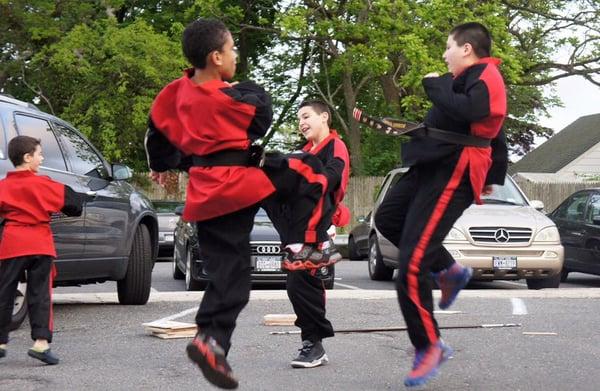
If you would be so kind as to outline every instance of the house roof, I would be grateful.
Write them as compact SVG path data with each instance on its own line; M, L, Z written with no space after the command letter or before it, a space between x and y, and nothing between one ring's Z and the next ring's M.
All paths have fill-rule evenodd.
M555 173L567 165L580 156L592 147L600 142L600 113L581 117L557 133L545 142L527 154L520 160L509 167L509 173L526 172Z

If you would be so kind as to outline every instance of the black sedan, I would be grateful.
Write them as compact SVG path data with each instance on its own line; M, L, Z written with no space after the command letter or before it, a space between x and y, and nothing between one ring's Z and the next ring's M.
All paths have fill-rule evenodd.
M348 258L351 260L358 260L367 258L369 254L369 244L370 224L371 212L366 217L361 216L357 218L358 224L350 232L348 236Z
M579 272L600 275L600 189L587 189L576 192L570 196L551 213L547 216L555 222L560 234L562 244L565 250L564 266L562 272L561 281L565 281L569 272Z
M252 269L251 276L254 285L275 285L283 289L286 282L286 274L281 268L282 255L280 238L272 223L263 209L259 209L254 221L254 226L250 236L252 249L251 264ZM181 280L185 279L186 290L205 290L210 278L203 270L202 252L199 247L196 234L197 225L185 221L180 217L176 225L174 238L175 246L172 266L173 278ZM333 266L328 268L324 268L320 271L324 276L325 289L333 289L335 270ZM181 216L183 207L178 207L175 213Z

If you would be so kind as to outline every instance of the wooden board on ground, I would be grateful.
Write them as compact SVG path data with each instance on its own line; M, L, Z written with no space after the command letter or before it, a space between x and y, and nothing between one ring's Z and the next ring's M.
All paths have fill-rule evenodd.
M295 314L268 314L263 317L263 324L267 326L294 326L294 322L295 322L297 318Z
M151 335L164 339L183 338L189 338L194 337L197 331L197 328L195 324L166 320L161 320L142 324Z

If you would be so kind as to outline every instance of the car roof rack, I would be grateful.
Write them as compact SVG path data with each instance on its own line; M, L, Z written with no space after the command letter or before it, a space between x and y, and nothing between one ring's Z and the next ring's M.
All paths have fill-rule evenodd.
M38 107L32 103L26 102L19 100L8 94L2 93L0 93L0 101L20 106L25 107L39 111L40 111Z

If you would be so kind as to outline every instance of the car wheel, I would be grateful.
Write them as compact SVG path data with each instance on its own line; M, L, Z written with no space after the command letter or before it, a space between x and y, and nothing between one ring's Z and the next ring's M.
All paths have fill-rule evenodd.
M137 305L146 304L150 295L152 270L153 266L152 251L152 247L149 230L146 226L142 224L136 229L128 263L126 276L121 280L117 281L118 299L121 304L132 305Z
M187 291L194 291L205 290L208 283L205 281L198 281L194 279L193 274L194 276L193 269L194 265L193 258L193 253L192 248L188 245L186 253L186 259L185 282L185 287Z
M388 267L384 264L383 259L380 252L376 236L372 236L369 241L369 250L368 269L371 280L384 281L390 281L393 277L394 269Z
M27 314L27 302L26 297L27 283L19 283L17 289L17 293L15 298L11 321L9 325L9 331L15 330L19 328L26 318Z
M527 279L526 281L528 289L537 290L547 288L558 288L560 284L561 278L561 272L551 277L542 279Z
M177 252L174 248L174 251L172 261L172 275L175 280L182 280L185 278L185 274L179 269L178 262Z
M356 244L353 236L349 236L348 241L348 258L351 260L359 260L363 258L358 253Z
M563 267L563 269L561 271L560 278L560 282L565 282L567 279L569 272L569 270Z

